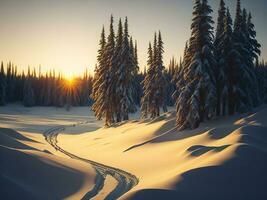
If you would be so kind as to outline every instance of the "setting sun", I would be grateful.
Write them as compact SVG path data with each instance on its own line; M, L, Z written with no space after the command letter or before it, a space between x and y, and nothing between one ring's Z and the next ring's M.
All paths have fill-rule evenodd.
M64 75L64 79L65 79L68 85L73 85L74 78L73 74L69 73L68 73Z
M66 77L66 79L69 85L72 85L73 83L73 77Z

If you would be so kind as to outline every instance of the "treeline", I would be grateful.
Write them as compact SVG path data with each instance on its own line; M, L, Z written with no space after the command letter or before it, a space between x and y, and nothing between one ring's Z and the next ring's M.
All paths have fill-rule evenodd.
M60 74L56 74L55 71L51 71L45 74L42 74L39 68L39 72L37 75L35 68L31 69L29 67L26 75L24 72L20 73L17 72L17 67L10 62L5 67L3 62L1 63L0 78L0 105L4 105L8 103L18 102L22 102L24 105L29 107L34 106L56 106L61 107L65 106L68 108L71 106L84 106L92 104L92 100L90 99L90 95L92 91L93 77L86 71L82 77L79 77L72 80L71 81L66 79Z
M238 112L246 112L267 101L266 96L267 81L266 72L266 63L258 61L261 46L256 39L256 33L251 14L245 9L241 9L241 2L237 0L236 14L234 24L230 13L223 0L221 0L218 15L217 27L214 36L213 20L211 15L213 11L206 0L195 0L191 28L191 36L186 44L183 57L179 64L172 58L168 71L164 68L162 57L164 50L161 32L155 33L153 44L149 43L148 51L147 70L145 70L144 79L141 83L142 88L141 109L141 118L154 118L160 115L160 109L167 112L167 105L176 104L176 127L181 130L188 128L197 128L201 122L211 119L216 116L234 114ZM93 108L98 119L106 118L106 125L128 119L128 113L135 112L135 105L133 100L136 96L135 78L138 70L137 49L133 47L129 38L127 18L126 18L123 31L121 20L119 22L117 35L115 36L113 28L113 18L111 18L110 31L106 41L104 30L102 31L98 56L98 65L95 73L92 97L95 101Z
M92 95L94 80L92 76L86 71L81 77L77 77L70 81L65 78L60 74L52 70L50 72L43 74L39 67L39 72L34 68L28 68L27 74L23 71L18 73L18 67L11 62L5 64L1 61L0 74L0 106L3 106L9 103L19 102L28 107L37 106L53 106L69 108L71 106L91 106L94 102ZM143 94L141 83L144 79L146 73L146 69L144 72L139 72L134 75L135 92L133 96L133 101L135 106L138 107L141 105L141 98ZM166 92L169 97L167 103L168 106L173 106L174 102L171 97L174 90L174 85L170 81L174 71L166 69L163 74L167 77L169 83L167 92ZM177 67L176 61L173 59L169 66Z

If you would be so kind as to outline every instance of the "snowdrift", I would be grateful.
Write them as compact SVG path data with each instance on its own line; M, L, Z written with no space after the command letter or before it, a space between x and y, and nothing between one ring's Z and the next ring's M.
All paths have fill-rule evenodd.
M109 128L102 128L95 131L86 133L87 126L75 127L68 129L58 136L59 146L82 157L91 159L101 163L119 168L129 172L135 175L139 178L139 184L129 192L124 195L121 199L141 200L142 199L203 199L208 200L219 199L253 199L262 200L267 199L267 192L266 188L267 178L267 107L263 106L253 113L229 117L222 117L213 121L204 123L198 129L179 132L173 128L175 120L173 113L168 113L152 121L134 121Z
M50 152L53 150L48 150L48 145L47 147L39 141L27 137L11 129L4 128L0 128L0 186L1 199L80 199L87 192L89 188L94 186L95 172L90 166L78 161L75 161L54 155Z

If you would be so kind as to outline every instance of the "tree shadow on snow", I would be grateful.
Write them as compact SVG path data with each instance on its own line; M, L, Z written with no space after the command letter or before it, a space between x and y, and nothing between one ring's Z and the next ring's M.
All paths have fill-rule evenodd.
M162 190L156 189L142 190L132 193L129 198L131 200L152 199L156 200L165 199L172 200L172 199L195 200L195 199L202 200L223 200L227 199L244 200L249 200L253 199L262 200L267 200L267 192L266 188L267 178L267 154L259 149L249 145L241 145L236 149L235 156L221 165L219 166L212 166L194 169L184 173L181 176L181 181L175 183L172 190Z

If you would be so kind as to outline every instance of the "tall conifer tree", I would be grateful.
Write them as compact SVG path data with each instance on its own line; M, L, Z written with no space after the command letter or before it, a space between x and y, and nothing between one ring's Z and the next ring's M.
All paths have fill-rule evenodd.
M120 112L123 120L128 120L129 118L129 114L133 108L134 107L133 92L133 78L135 67L133 53L130 46L128 28L128 21L127 16L125 19L123 35L122 54L121 53L122 59L122 61L119 67L117 74L118 83L117 88L117 93L120 100Z
M119 122L122 120L121 112L121 108L120 101L121 101L117 88L119 84L117 76L118 71L120 68L121 63L122 65L123 59L122 55L123 45L123 28L121 19L119 19L118 30L116 38L116 43L114 59L114 69L113 67L114 73L114 78L113 76L112 81L113 96L112 98L114 102L115 111L116 121Z
M152 107L153 98L154 76L155 72L153 62L153 52L151 43L149 41L148 53L147 67L148 66L147 70L145 70L145 77L142 83L144 93L142 98L141 99L141 118L146 118L150 115L152 118L153 116L153 105Z
M104 28L102 29L101 38L99 44L100 48L98 51L98 64L96 70L95 79L93 87L93 90L92 97L95 101L92 107L92 109L94 112L96 117L99 119L105 118L105 125L109 126L112 122L112 115L110 107L109 97L107 92L109 85L109 73L110 69L108 64L111 60L111 56L106 54L108 53L107 48L109 48L109 53L114 47L114 41L113 22L113 18L111 15L110 30L110 34L108 39L109 45L110 46L107 46Z
M212 19L210 15L212 11L206 0L200 1L201 0L196 0L193 13L193 21L191 27L192 32L187 53L188 61L183 67L184 72L185 86L182 88L176 103L177 116L176 125L179 129L192 128L198 127L200 122L207 119L210 119L214 114L216 106L216 95L214 71L215 60L213 54L213 47L212 40L213 36L211 23L213 23Z
M222 65L221 62L223 62L222 57L222 50L221 48L223 36L222 37L224 30L224 21L226 14L226 10L224 0L221 0L220 3L220 7L218 12L218 16L216 33L214 43L214 55L217 62L217 66L215 69L216 86L217 94L217 105L216 112L217 110L217 115L220 115L221 113L222 101L221 103L222 96L221 98L223 87L224 87L224 83L222 83L222 77L224 77L225 76L224 71L224 69L222 69Z

